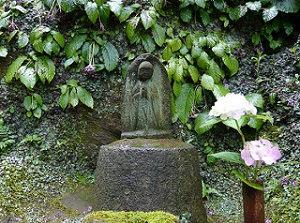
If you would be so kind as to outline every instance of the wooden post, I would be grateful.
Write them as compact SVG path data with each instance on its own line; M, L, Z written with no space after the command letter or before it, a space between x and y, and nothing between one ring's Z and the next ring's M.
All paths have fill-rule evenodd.
M264 191L258 190L254 188L247 185L247 184L243 183L242 188L243 199L244 217L244 223L264 223L265 221L264 206ZM263 185L262 182L257 182L258 184Z

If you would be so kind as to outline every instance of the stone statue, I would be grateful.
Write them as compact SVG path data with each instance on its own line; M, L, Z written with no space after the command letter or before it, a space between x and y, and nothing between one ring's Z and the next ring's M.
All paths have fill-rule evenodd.
M172 138L171 123L172 102L171 97L171 87L166 70L160 61L154 56L150 54L142 54L135 59L129 67L126 73L121 114L122 122L122 139L107 145L102 145L99 152L95 174L95 199L94 210L133 211L150 211L161 210L180 216L187 212L191 214L190 223L207 223L206 211L202 201L202 188L197 149L190 144Z
M127 70L123 99L122 122L123 126L122 133L122 138L135 138L139 137L148 138L165 138L171 135L171 89L167 73L164 67L156 57L150 54L142 54L134 60Z

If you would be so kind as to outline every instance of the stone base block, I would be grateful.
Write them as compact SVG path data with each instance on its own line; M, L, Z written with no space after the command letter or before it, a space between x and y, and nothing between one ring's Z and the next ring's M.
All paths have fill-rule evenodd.
M96 179L95 184L95 210L134 211L162 211L169 212L178 216L188 212L192 215L191 223L207 223L206 212L202 202L202 195L201 180L196 149L192 145L173 139L123 139L108 145L101 146L99 153L95 175Z

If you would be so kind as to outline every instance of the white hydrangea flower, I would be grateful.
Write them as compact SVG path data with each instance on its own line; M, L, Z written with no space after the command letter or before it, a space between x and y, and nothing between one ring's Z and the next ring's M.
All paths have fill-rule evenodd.
M222 97L221 97L217 100L209 113L210 116L214 116L218 117L219 115L222 120L226 120L227 118L231 118L237 120L238 120L245 114L251 114L256 115L257 111L257 109L241 94L229 93Z

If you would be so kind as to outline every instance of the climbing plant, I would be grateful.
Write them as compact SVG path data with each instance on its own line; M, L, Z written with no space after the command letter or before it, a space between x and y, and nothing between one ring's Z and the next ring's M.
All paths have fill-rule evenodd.
M200 16L201 21L204 26L208 26L211 22L213 18L217 15L219 20L222 22L225 28L234 25L239 20L243 19L247 15L251 18L255 18L259 15L261 19L257 22L262 24L254 30L253 29L252 41L255 46L261 44L265 39L269 44L270 48L274 50L281 46L283 39L279 38L276 38L276 34L282 29L288 37L293 31L293 19L285 14L295 14L299 11L300 3L298 0L269 0L247 1L239 2L241 1L219 0L210 1L206 0L180 0L180 16L183 21L187 23L191 22L195 14Z
M88 74L103 72L114 73L120 62L120 52L116 45L117 40L110 40L113 31L109 29L112 24L117 26L126 36L129 45L136 47L142 47L144 51L157 54L166 66L173 91L173 122L180 120L183 124L187 123L191 116L203 112L201 108L206 102L206 95L210 93L216 98L224 95L230 91L223 85L223 80L237 74L239 67L238 61L234 55L235 49L241 45L238 41L227 41L223 33L214 31L208 26L216 18L223 24L224 28L230 27L247 15L252 16L259 14L265 26L253 32L252 41L254 45L262 44L263 38L270 42L270 47L274 49L280 46L281 40L275 38L273 34L283 28L286 34L290 35L293 30L292 22L288 19L280 20L279 14L298 13L300 5L297 0L285 1L267 0L255 1L244 1L241 5L240 1L219 0L212 1L204 0L180 0L179 4L171 5L164 0L137 1L111 0L44 0L27 1L21 2L0 0L0 35L7 37L7 46L0 46L0 57L7 57L10 53L9 44L16 42L21 52L30 52L18 56L10 65L5 75L6 82L20 81L28 90L29 94L24 97L24 106L27 112L27 116L41 117L42 111L46 111L46 106L43 102L43 95L36 91L36 83L42 83L45 88L62 74L57 74L57 59L63 61L65 73L78 74L83 71ZM60 91L60 96L57 102L64 110L70 105L74 108L80 102L91 108L93 107L92 96L77 80L71 79L51 89ZM39 14L39 23L30 30L21 29L15 22L15 18L25 13L30 9L38 6L38 10L47 8L47 14ZM73 29L62 33L59 26L52 27L47 24L46 20L60 12L67 16L71 13L79 16L74 19ZM174 25L181 27L181 23L201 24L204 30L174 29ZM169 8L176 9L180 11L180 20L167 21L171 13Z

